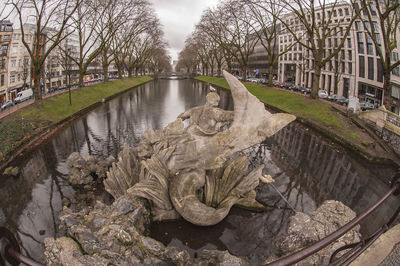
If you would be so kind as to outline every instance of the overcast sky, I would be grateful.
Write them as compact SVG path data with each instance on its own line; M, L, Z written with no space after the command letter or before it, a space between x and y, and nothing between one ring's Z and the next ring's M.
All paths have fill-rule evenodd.
M170 55L173 60L177 60L178 54L184 46L184 42L187 36L194 30L194 26L200 19L203 10L204 10L208 7L215 7L219 1L217 0L149 0L153 5L153 7L156 11L161 22L165 34L164 39L168 42Z

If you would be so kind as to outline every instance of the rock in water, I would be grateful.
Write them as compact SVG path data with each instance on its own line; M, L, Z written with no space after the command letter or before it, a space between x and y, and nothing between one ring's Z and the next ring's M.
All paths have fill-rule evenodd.
M319 208L310 215L304 213L298 212L290 218L290 222L286 234L277 239L275 242L281 254L287 255L309 246L333 232L337 230L356 217L355 212L341 202L330 200L324 202ZM320 251L299 262L297 265L328 265L330 257L337 249L345 245L360 241L359 226L356 226L336 241Z

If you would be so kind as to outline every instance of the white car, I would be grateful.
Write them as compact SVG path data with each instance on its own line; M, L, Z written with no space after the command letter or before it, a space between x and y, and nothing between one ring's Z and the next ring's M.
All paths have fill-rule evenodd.
M324 99L326 99L328 96L328 92L325 90L319 90L318 93L319 98Z

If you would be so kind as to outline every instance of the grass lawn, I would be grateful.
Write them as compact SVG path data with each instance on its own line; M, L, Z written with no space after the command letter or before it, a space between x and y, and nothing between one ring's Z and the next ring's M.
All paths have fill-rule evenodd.
M312 100L310 97L293 93L279 89L249 82L245 82L244 84L249 91L261 101L267 104L275 107L309 121L323 126L335 131L339 135L348 139L355 140L359 140L359 135L352 130L349 130L346 125L347 123L343 122L343 116L332 108L331 104L318 100ZM222 78L204 76L200 76L195 79L213 84L222 88L229 89L227 82Z
M71 97L72 105L69 105L69 97L68 92L44 99L38 103L34 103L19 110L7 116L0 121L0 161L5 159L8 154L18 147L27 139L31 136L40 132L47 128L51 124L59 122L81 110L103 99L133 87L145 83L153 78L145 76L136 78L129 78L101 83L83 88L77 89L71 91Z

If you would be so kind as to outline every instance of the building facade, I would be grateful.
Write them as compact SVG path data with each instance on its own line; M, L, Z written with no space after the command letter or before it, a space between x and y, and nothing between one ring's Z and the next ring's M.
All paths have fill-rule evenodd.
M358 97L362 101L373 103L376 107L383 104L383 72L381 59L378 54L375 46L365 27L369 25L366 13L361 12L361 19L357 19L351 26L350 32L345 41L344 45L339 54L334 57L323 67L319 87L320 89L325 90L330 94L337 94L346 97L353 96ZM291 82L306 87L311 88L314 81L314 59L311 51L298 43L294 43L295 41L290 32L282 30L279 37L279 48L281 52L288 47L293 46L287 53L282 56L279 61L279 81L284 82ZM339 44L344 37L344 32L351 22L351 18L354 14L353 6L344 2L336 5L334 9L325 10L325 12L333 12L332 18L335 25L339 25L336 31L336 34L327 39L324 51L325 56L329 55ZM391 73L392 89L391 95L393 104L390 111L400 114L400 66ZM297 36L305 41L306 36L304 28L295 15L288 15L286 21L295 31ZM369 9L374 21L373 25L375 29L378 42L382 42L382 32L374 4L370 3ZM392 54L392 62L399 61L399 53L397 48ZM319 19L323 19L322 10L316 10L317 24ZM355 3L354 8L359 8L359 4ZM397 47L400 47L400 43L397 39ZM367 21L364 26L362 20ZM400 30L397 35L400 36Z
M22 41L22 33L21 29L15 29L13 32L13 37L11 42L11 46L9 59L9 63L8 74L10 78L8 86L8 90L11 101L15 98L17 93L22 90L29 88L32 84L31 73L31 59L29 54L27 50ZM30 49L33 49L34 30L24 29L25 41L30 47Z
M8 87L9 82L10 78L8 74L9 62L10 44L12 39L13 29L13 24L9 21L6 20L0 23L0 104L2 104L9 100Z
M346 97L358 95L356 83L356 73L355 64L356 56L355 51L354 30L352 29L346 39L342 49L339 54L333 57L322 69L319 88L325 90L330 94L338 94ZM283 28L279 37L279 50L281 52L291 47L288 52L281 56L279 62L279 81L284 82L291 82L311 89L314 80L314 72L315 62L311 51L295 41L291 33ZM330 54L337 48L344 37L344 33L351 21L352 8L347 4L343 3L336 6L332 15L332 21L337 27L336 33L326 40L324 52L324 58ZM292 26L297 36L303 40L301 41L306 43L307 35L303 26L295 15L289 15L286 20L288 24ZM323 18L321 10L317 10L316 15L317 22Z

